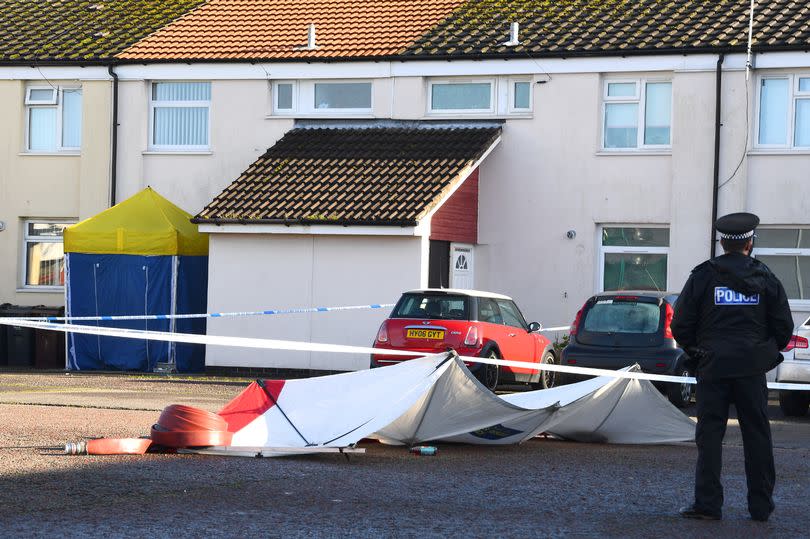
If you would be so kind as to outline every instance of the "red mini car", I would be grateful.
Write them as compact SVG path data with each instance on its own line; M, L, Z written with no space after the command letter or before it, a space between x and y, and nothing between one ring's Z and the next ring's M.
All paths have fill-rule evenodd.
M436 289L425 289L405 292L397 303L388 319L381 324L373 346L381 351L371 356L371 368L379 367L410 359L406 357L386 355L384 350L389 349L434 353L452 349L462 356L488 357L530 362L557 363L554 348L547 338L538 333L542 328L537 322L528 324L512 299L504 295L470 290ZM556 376L552 372L510 367L501 367L470 362L469 369L487 388L494 389L498 384L527 383L538 389L553 387Z

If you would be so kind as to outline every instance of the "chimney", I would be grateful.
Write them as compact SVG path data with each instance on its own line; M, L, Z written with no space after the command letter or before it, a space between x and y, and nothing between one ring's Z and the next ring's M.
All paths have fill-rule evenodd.
M316 39L316 28L314 23L311 23L308 28L307 39L307 44L305 48L307 50L313 50L317 48Z
M519 34L519 22L512 22L510 28L510 36L509 41L502 43L503 46L513 47L514 46L520 45Z

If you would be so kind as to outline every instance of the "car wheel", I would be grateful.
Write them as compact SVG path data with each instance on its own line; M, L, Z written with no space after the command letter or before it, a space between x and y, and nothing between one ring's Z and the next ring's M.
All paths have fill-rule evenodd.
M796 417L802 417L807 415L810 402L810 397L799 391L779 391L779 399L780 407L785 416Z
M685 383L681 384L675 383L669 383L667 386L667 396L670 402L675 406L679 408L684 408L690 404L693 390L692 384ZM689 370L682 368L675 372L678 372L680 376L686 377L690 376Z
M538 382L532 383L532 388L536 390L549 389L557 385L557 378L558 372L546 370L541 370L539 374L539 378ZM556 359L554 355L550 350L544 353L540 363L547 364L556 364Z
M481 364L482 368L476 373L476 377L485 387L491 391L494 391L498 384L499 376L499 369L498 365ZM491 359L500 359L496 351L491 349L488 353L482 356Z

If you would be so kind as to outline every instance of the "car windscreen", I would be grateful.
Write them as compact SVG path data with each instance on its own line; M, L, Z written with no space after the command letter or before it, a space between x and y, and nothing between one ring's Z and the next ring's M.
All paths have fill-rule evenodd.
M662 338L662 309L657 298L610 296L597 298L585 309L576 341L586 344L609 346L648 346L658 343Z
M456 320L468 320L470 297L466 296L441 294L434 295L426 294L404 294L392 313L391 318L402 318Z

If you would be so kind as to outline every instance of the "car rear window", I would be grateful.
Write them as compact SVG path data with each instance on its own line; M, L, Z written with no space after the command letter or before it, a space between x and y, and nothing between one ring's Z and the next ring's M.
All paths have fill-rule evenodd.
M469 320L469 296L448 295L406 294L400 300L394 310L392 318L440 319L451 320Z
M583 325L583 331L603 333L614 333L653 334L657 332L660 320L661 310L657 303L653 303L606 299L597 301L586 313Z

